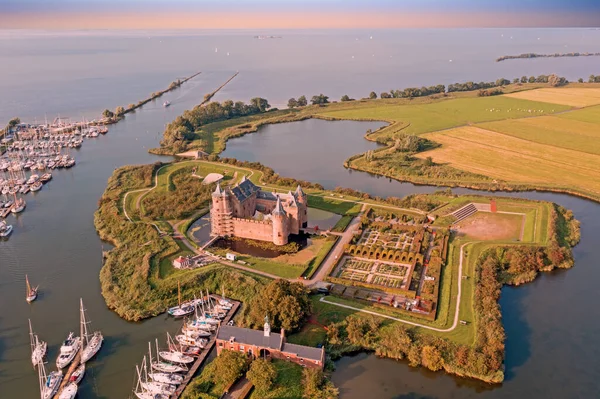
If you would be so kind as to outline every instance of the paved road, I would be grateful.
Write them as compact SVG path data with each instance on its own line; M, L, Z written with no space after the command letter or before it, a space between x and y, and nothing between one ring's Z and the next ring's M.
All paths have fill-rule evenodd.
M460 249L460 255L458 275L458 293L456 302L456 306L453 323L451 327L444 329L429 326L386 315L371 311L350 306L329 301L324 296L319 301L332 305L348 309L351 309L360 312L373 315L380 317L389 319L422 328L439 332L449 332L454 330L457 326L459 322L460 303L462 291L462 273L464 254L464 249L466 245L473 244L473 242L463 244Z

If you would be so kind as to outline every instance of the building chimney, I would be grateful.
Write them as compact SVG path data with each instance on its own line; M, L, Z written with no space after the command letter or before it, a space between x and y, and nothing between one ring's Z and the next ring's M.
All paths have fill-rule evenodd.
M281 328L281 332L280 337L281 335L280 343L280 347L279 349L280 351L283 350L283 347L285 343L285 332L284 328Z

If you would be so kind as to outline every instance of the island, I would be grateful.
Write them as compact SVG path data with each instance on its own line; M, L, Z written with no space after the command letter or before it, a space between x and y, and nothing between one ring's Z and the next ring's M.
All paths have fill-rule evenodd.
M285 353L284 344L304 346L317 366L303 369L284 355L269 365L241 363L231 343L219 350L220 355L187 388L183 397L218 397L242 375L267 374L271 376L254 397L267 386L279 393L303 387L338 395L326 376L332 361L343 355L364 350L426 368L492 383L504 381L504 333L498 301L502 286L529 283L541 273L574 266L571 249L579 242L580 228L571 211L551 202L485 195L455 195L450 189L400 198L379 198L347 188L328 190L318 184L281 176L264 164L218 157L228 139L257 131L264 124L293 122L309 118L387 121L387 125L364 136L385 146L350 158L345 163L346 167L422 184L461 186L491 190L542 190L566 192L599 201L599 189L593 176L600 157L591 133L599 124L600 89L592 84L569 83L566 87L547 87L549 83L507 83L502 79L501 93L485 94L494 84L477 84L478 90L462 91L471 84L455 84L452 92L418 95L437 91L437 87L405 90L360 100L332 102L324 95L290 100L290 109L272 109L266 99L256 97L249 102L208 102L186 112L168 125L157 153L179 155L174 162L118 168L110 179L95 215L95 225L101 237L115 247L106 253L101 275L102 293L108 306L125 319L134 321L160 314L175 303L179 291L187 298L224 289L229 297L244 304L235 317L236 331L251 345L255 334L267 334L280 342L277 353ZM310 226L310 213L315 211L330 213L332 222L325 227ZM216 370L237 369L226 379ZM517 154L519 162L509 162L506 153ZM321 358L313 348L325 348ZM576 139L564 140L566 132Z

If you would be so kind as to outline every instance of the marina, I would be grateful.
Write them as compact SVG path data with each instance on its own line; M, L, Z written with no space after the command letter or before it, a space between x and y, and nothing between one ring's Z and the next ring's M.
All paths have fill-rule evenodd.
M240 302L227 299L223 296L208 294L202 298L187 303L192 307L195 314L192 319L184 319L180 334L173 340L167 332L167 344L168 350L160 350L158 340L155 339L155 354L153 355L152 343L148 342L148 357L144 356L142 363L136 367L137 382L133 392L140 399L154 398L175 399L179 398L191 380L196 374L214 347L218 328L223 324L229 325L240 306Z

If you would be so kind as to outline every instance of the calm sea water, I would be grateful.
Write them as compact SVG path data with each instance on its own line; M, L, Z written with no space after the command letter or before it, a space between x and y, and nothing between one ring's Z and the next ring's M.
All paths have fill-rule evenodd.
M289 97L322 93L338 99L343 93L356 97L393 88L553 73L573 79L599 73L597 60L592 58L531 60L494 63L499 55L529 52L600 51L600 31L559 29L547 30L428 30L316 32L50 32L0 31L0 125L16 115L27 121L51 119L59 114L76 119L97 117L103 109L130 104L168 85L174 79L203 71L197 78L111 127L108 135L87 142L74 154L78 163L74 169L54 173L54 180L35 196L29 196L26 213L9 219L16 229L9 241L0 242L0 397L37 398L37 375L30 366L26 318L31 318L35 330L48 342L52 369L61 340L78 326L77 299L83 297L94 327L101 329L107 338L105 347L93 362L81 388L82 398L127 398L133 382L134 364L140 360L149 340L177 328L178 324L162 316L140 323L126 323L105 307L98 281L103 246L93 227L93 212L114 168L127 164L149 163L161 158L148 154L146 149L156 146L166 123L193 106L236 71L241 73L216 99L246 100L257 95L268 98L273 105L284 105ZM571 271L544 276L529 286L504 290L502 302L507 338L507 383L492 390L443 375L416 371L403 364L363 356L341 360L334 378L345 398L361 398L366 393L379 398L415 397L514 396L523 393L532 396L565 397L596 396L600 331L596 269L591 249L600 228L600 215L597 204L566 196L532 193L523 195L555 201L573 209L582 222L583 241L576 251L577 266ZM285 175L320 182L328 187L345 186L380 195L399 195L434 190L395 182L343 169L340 161L350 155L374 147L361 136L378 123L305 121L297 124L267 127L259 133L230 141L226 155L259 160ZM43 290L39 301L28 307L23 298L25 273ZM253 40L255 34L282 34L284 39ZM326 154L314 144L334 138ZM166 98L173 104L167 110L160 105Z

